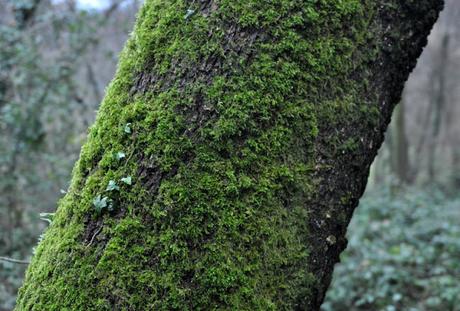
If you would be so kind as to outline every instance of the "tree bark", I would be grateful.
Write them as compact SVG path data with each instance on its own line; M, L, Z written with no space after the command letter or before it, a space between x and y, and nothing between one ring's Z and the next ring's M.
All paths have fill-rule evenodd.
M19 296L16 310L201 310L221 309L238 310L318 310L329 285L334 265L346 245L346 228L366 184L370 166L381 144L394 107L400 99L404 83L412 70L443 4L441 0L407 1L286 1L236 1L232 0L170 1L148 0L142 8L134 31L122 54L116 77L110 86L74 171L71 187L60 203L54 220L36 251Z

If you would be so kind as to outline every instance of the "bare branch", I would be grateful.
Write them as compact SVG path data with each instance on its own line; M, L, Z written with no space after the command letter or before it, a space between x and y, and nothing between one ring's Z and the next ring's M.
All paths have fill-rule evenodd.
M22 264L26 265L30 264L30 261L24 260L19 260L11 258L5 257L0 257L0 261L10 262L11 263L18 264Z
M115 1L110 5L108 9L106 9L104 13L105 19L111 18L109 17L117 10L119 6L125 2L127 0L121 0L119 1Z

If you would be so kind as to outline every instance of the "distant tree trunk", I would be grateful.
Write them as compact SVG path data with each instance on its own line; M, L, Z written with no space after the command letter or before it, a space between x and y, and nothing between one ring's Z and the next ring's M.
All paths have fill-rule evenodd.
M459 189L460 187L460 148L457 147L452 149L452 166L454 169L451 176L452 180L453 189Z
M437 164L436 153L437 150L439 137L441 129L443 112L446 106L446 73L448 69L447 67L449 63L449 34L445 33L442 40L439 56L439 65L434 70L433 82L434 84L434 91L432 95L432 101L433 111L432 120L432 130L430 138L430 144L428 152L428 170L429 182L433 184L436 180L436 162Z
M118 72L108 91L73 174L72 184L33 259L19 296L16 310L318 310L329 285L334 265L346 245L346 228L365 188L370 166L380 146L394 106L400 99L403 86L426 42L426 38L442 7L442 1L288 1L284 0L268 1L163 1L147 0L139 15L136 28L121 57Z
M394 171L400 183L407 184L411 183L411 171L409 159L409 141L408 143L405 127L405 104L403 99L395 110L394 139Z
M385 143L379 150L379 156L375 158L372 167L374 167L374 184L381 185L387 183L391 174L394 173L394 152L391 150L394 149L393 144L393 139L390 126L384 136ZM372 169L370 175L370 177L372 173ZM367 183L370 185L370 182Z

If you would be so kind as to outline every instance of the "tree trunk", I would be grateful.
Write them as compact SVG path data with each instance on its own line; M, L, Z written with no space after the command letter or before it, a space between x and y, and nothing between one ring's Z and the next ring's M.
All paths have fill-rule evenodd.
M435 74L433 78L434 87L434 91L432 95L433 114L432 119L432 130L430 140L430 147L428 151L428 174L429 182L433 185L436 181L436 163L438 162L436 159L436 152L438 148L438 142L441 130L443 112L446 105L446 73L448 69L447 67L449 63L449 34L445 33L442 40L439 56L439 63L434 70Z
M381 143L394 106L400 99L403 85L426 43L426 38L442 7L442 1L334 1L255 1L164 1L148 0L140 12L135 30L122 54L117 74L108 91L74 171L71 187L61 202L54 220L36 251L19 296L16 310L272 310L277 309L318 310L330 281L333 267L346 245L346 228L366 184L370 165Z
M394 171L397 178L400 183L406 184L410 184L412 180L411 175L411 171L409 159L409 141L408 143L405 127L405 103L403 99L395 110L394 139L394 147L392 151L396 152L395 153L394 158Z

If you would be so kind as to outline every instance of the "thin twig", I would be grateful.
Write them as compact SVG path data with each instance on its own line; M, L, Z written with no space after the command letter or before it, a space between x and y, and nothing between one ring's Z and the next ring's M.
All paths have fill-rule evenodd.
M119 6L123 4L126 0L123 0L119 1L114 1L104 13L105 19L109 19L112 14L117 10Z
M22 264L26 265L30 264L30 261L22 260L18 260L6 257L0 257L0 261L4 261L17 264Z
M102 225L94 234L91 239L89 243L86 247L87 247L91 246L95 238L101 231L103 227Z

